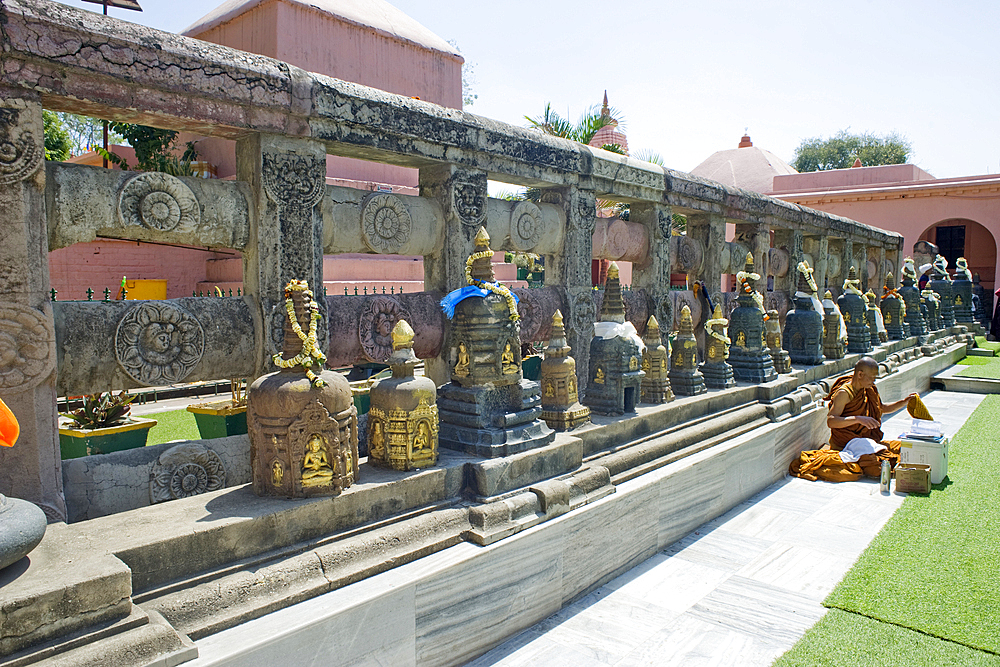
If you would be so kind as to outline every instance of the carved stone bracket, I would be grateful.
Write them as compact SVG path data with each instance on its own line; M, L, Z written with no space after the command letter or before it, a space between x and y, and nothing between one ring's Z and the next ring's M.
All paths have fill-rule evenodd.
M126 182L120 192L118 210L119 219L124 226L142 226L155 231L193 232L200 222L200 206L194 193L179 178L163 173L151 172L138 175Z
M393 350L391 333L396 324L402 319L409 321L413 319L409 312L394 298L383 296L375 296L365 303L358 324L358 334L364 354L369 361L380 363L384 363L391 354Z
M23 391L32 388L44 380L51 372L56 360L54 331L43 313L35 309L9 302L0 302L0 389L7 391Z
M403 245L409 241L411 233L411 218L407 208L400 198L392 194L378 193L368 197L363 204L361 218L362 232L365 243L374 252L382 254L396 254Z
M519 251L528 252L536 246L543 232L544 222L540 208L531 201L521 201L512 209L510 225L510 238L513 246Z
M162 453L154 464L150 476L150 500L152 504L200 494L224 488L226 483L226 470L221 458L212 450L198 443L185 443L171 448Z
M200 361L204 352L205 333L197 319L182 309L168 302L146 302L127 311L118 324L115 335L115 352L118 363L133 380L147 386L170 384L182 381Z
M263 152L262 157L262 179L266 193L274 202L284 207L307 210L315 206L321 199L325 191L326 162L323 158L302 156L291 153L277 153Z
M43 153L33 132L41 131L41 127L32 128L26 117L26 109L9 108L0 108L0 185L6 185L24 180L36 171L42 161Z

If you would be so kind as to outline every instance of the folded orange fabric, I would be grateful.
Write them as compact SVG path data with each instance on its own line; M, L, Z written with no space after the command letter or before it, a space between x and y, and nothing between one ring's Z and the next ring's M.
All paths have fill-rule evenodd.
M0 400L0 446L12 447L19 436L19 425L14 415L2 400Z
M913 397L908 401L907 408L908 413L914 418L924 420L933 420L933 418L929 412L929 411L918 395Z

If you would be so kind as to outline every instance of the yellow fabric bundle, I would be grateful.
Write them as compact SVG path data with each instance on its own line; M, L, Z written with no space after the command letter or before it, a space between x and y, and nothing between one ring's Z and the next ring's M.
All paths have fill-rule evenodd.
M924 420L933 420L933 418L919 396L915 396L908 401L907 408L908 413L914 418Z

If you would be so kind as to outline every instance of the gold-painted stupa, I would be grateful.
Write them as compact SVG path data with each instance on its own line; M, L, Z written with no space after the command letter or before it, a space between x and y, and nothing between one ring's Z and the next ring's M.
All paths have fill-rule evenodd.
M655 317L651 315L648 320L643 340L646 347L643 353L641 367L645 374L641 384L641 399L643 403L658 404L666 403L675 399L669 380L669 353L661 338L659 324Z
M571 350L566 340L563 318L560 311L556 310L553 316L548 345L544 351L544 358L541 363L542 407L542 419L555 431L564 431L572 429L589 421L590 409L579 402L575 360L570 354Z

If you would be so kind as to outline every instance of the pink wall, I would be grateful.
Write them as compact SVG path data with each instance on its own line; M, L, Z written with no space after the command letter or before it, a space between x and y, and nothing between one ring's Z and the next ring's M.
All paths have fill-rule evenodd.
M94 300L102 300L104 287L111 288L113 299L119 288L123 274L129 279L167 279L167 298L190 297L198 282L206 279L206 260L227 257L224 253L130 241L98 240L55 250L49 253L49 269L52 286L58 291L57 300L85 300L87 287L94 289Z
M932 175L913 164L899 164L870 167L854 168L809 172L774 176L772 184L772 193L826 189L876 184L884 184L916 181L935 180Z

